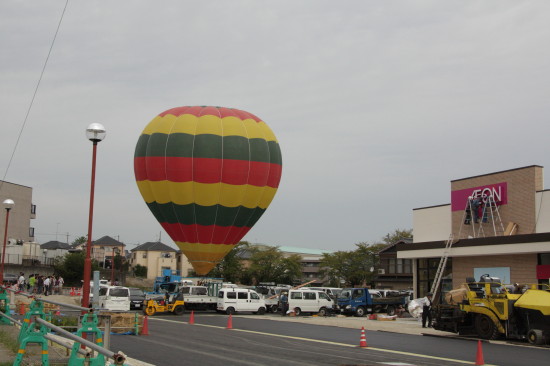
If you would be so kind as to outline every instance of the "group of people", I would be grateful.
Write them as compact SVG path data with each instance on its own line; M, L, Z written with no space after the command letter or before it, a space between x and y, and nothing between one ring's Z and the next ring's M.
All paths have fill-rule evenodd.
M54 294L61 294L61 290L64 283L64 279L60 276L52 276L54 275L46 276L37 274L30 274L28 278L25 278L24 272L20 272L20 275L17 281L16 286L17 291L26 291L30 293L47 296Z

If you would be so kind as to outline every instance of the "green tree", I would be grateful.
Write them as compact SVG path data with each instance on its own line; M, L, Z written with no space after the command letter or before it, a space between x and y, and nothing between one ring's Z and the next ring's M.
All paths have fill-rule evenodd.
M322 275L327 276L331 283L339 283L342 281L348 286L361 286L372 281L375 276L374 270L378 262L377 252L386 246L382 244L357 243L354 251L340 251L333 253L325 253L321 261L320 265L323 269L320 271Z
M73 240L72 244L73 246L81 244L83 244L87 243L87 237L85 236L81 236Z
M387 245L389 245L393 244L398 241L405 238L413 238L412 229L395 229L394 232L386 234L382 239L383 243Z
M74 253L69 253L62 257L57 257L54 262L53 269L54 267L54 273L63 277L67 285L73 285L78 286L82 285L82 278L84 270L84 262L86 253L82 252L78 252ZM96 260L92 260L92 264L91 271L99 270L99 266Z
M301 257L297 254L286 257L283 254L277 247L271 247L267 248L254 248L250 260L249 274L253 277L256 283L263 282L271 282L292 284L294 281L301 280L302 275L301 270Z
M147 275L147 268L148 267L137 264L133 269L134 275L137 277L146 277Z
M244 251L248 250L250 244L246 241L241 241L209 272L208 277L219 277L223 278L226 282L240 283L243 275L243 266L242 262L241 255Z

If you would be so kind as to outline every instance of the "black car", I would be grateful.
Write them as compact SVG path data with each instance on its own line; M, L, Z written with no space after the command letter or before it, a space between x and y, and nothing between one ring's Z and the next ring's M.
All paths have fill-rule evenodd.
M142 309L143 305L144 302L146 297L144 292L141 289L137 288L129 288L130 292L130 309L138 309L138 310Z

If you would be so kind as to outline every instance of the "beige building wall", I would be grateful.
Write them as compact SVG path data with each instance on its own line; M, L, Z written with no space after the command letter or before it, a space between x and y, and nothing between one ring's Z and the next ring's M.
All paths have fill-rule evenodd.
M5 199L12 199L15 204L10 211L10 214L8 226L8 238L12 238L16 240L22 240L25 242L31 242L35 239L29 235L29 229L31 226L31 219L35 219L35 214L32 213L32 188L26 186L0 181L2 187L0 191L0 206ZM0 221L0 230L3 239L5 229L6 211L3 205L1 206Z
M543 190L543 174L541 166L531 166L527 167L467 178L456 180L451 182L451 191L455 191L488 185L507 182L507 204L499 206L499 211L504 228L511 222L518 224L518 230L515 234L529 234L535 232L536 214L535 206L536 196L536 192ZM463 225L464 215L464 210L452 212L452 230L453 234L457 239L460 231L460 238L465 238L469 235L475 237L479 236L473 234L473 228L478 225ZM484 236L495 236L491 223L484 224ZM497 233L497 235L503 235L503 232Z
M415 209L413 211L413 242L425 242L447 240L451 232L451 207L449 203L445 205Z
M91 257L99 262L104 262L105 259L109 260L116 256L116 250L119 250L119 255L124 256L124 245L116 246L110 246L92 245L92 252Z
M178 259L178 268L182 276L185 277L189 276L190 272L194 271L192 265L189 261L187 257L181 252L180 251L177 255Z
M161 276L163 268L167 268L173 270L177 270L177 260L175 252L169 252L171 256L168 258L162 255L168 252L154 251L136 251L132 253L132 260L131 264L133 268L134 267L139 264L139 265L147 267L147 279L154 279L158 276Z
M536 233L550 232L550 190L543 191L536 192L535 206L536 214Z

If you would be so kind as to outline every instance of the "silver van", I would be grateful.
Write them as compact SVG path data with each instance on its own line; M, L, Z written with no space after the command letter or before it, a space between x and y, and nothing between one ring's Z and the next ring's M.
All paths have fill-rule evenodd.
M110 286L106 287L101 287L99 291L99 307L103 309L114 311L129 311L131 302L130 297L130 291L128 287L114 286Z
M288 294L288 303L289 309L294 311L296 316L297 316L304 312L311 313L316 313L321 316L325 316L333 308L334 302L325 292L317 290L303 289L299 289L295 290L290 290Z

